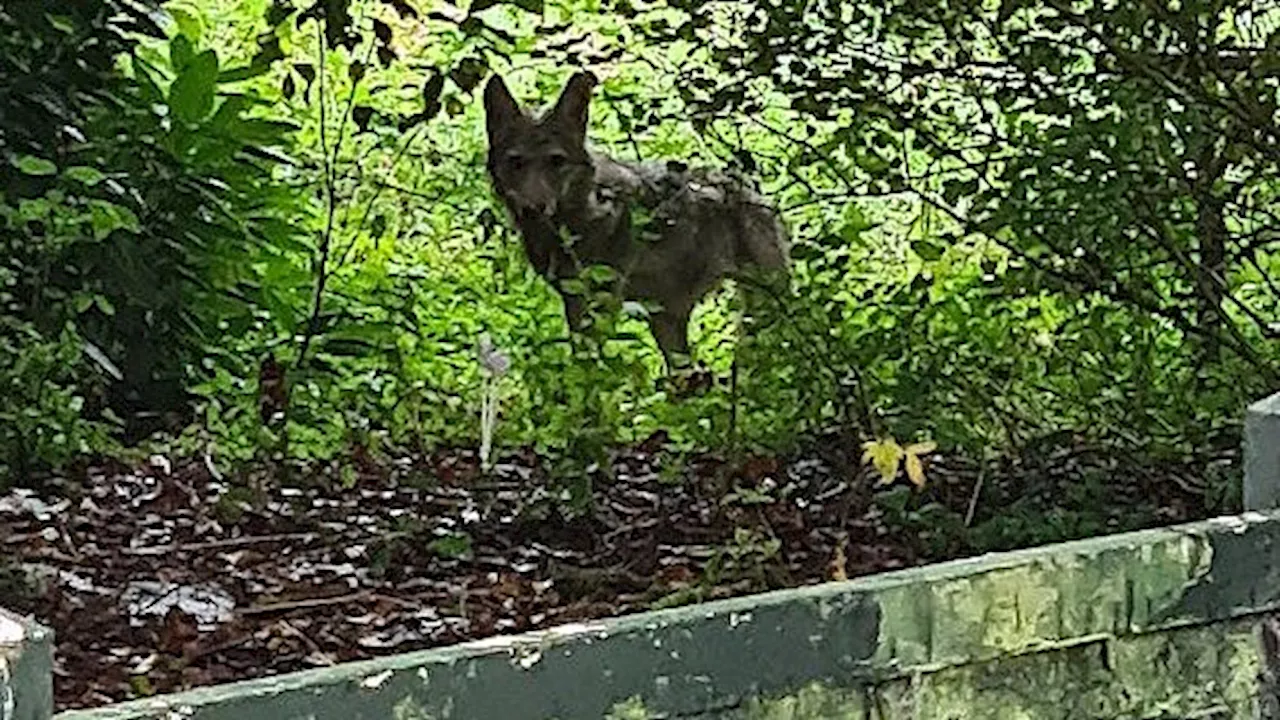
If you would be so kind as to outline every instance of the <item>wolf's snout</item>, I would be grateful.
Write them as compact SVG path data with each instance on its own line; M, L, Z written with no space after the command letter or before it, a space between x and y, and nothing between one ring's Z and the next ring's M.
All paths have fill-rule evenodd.
M551 219L555 217L557 207L554 199L542 201L518 201L513 203L517 215L525 217Z
M553 217L558 209L555 195L549 187L541 187L534 185L525 187L518 191L511 194L510 199L521 215L540 216L547 218Z

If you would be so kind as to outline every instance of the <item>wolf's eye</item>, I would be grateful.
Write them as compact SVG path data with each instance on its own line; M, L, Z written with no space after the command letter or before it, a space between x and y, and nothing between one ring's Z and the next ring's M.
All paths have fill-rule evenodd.
M521 169L523 167L525 159L522 155L516 153L512 153L507 155L506 159L508 164L512 169L517 170Z
M548 162L552 168L558 170L564 167L567 162L567 156L562 153L553 153L548 156Z

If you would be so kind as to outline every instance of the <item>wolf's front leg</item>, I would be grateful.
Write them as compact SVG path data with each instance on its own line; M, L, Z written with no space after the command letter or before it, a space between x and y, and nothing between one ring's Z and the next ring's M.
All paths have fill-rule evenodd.
M663 310L650 316L649 322L656 341L663 355L667 373L670 374L678 368L687 367L691 361L687 336L687 327L689 320L689 312L671 312Z
M576 333L582 330L582 321L584 309L584 304L581 296L562 291L561 294L564 305L564 313L570 334Z
M675 314L663 312L650 316L650 324L663 356L666 369L666 377L659 381L659 386L666 386L671 398L678 401L700 392L710 387L713 379L710 373L696 368L690 355L687 337L687 329L690 313L686 312Z

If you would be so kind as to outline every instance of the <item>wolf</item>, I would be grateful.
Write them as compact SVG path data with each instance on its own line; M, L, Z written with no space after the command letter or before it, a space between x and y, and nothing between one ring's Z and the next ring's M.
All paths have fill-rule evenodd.
M681 163L630 163L587 149L588 105L597 80L591 72L578 72L568 81L556 103L539 117L525 112L496 73L487 83L483 95L488 143L487 170L493 186L521 235L526 256L538 273L555 287L563 299L565 316L572 332L581 328L585 300L565 285L586 267L601 264L613 269L615 295L653 307L647 319L669 373L676 362L689 359L688 321L696 303L727 277L746 279L748 274L761 272L769 282L779 277L790 283L788 234L774 210L743 179L708 169L689 169Z

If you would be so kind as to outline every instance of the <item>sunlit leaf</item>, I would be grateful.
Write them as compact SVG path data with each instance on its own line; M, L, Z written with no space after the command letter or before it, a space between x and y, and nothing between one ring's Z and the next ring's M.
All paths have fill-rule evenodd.
M889 437L878 440L865 442L863 446L863 462L872 464L881 476L881 484L887 484L892 483L897 474L900 463L905 454L903 449L893 438Z
M93 230L95 239L102 240L117 230L128 230L136 232L140 229L138 218L131 210L120 205L99 200L94 200L89 202L90 212L90 223Z
M925 478L922 463L919 456L907 452L905 456L905 470L908 477L911 482L918 487L922 488L925 483Z
M166 9L174 21L179 33L187 38L194 44L199 44L203 37L203 26L199 17L191 11L171 5Z
M905 448L905 452L909 454L920 455L925 455L934 452L937 448L936 442L930 441L915 443L910 445Z
M910 445L904 449L905 459L905 471L910 481L919 488L923 488L925 484L925 476L921 456L933 452L936 448L936 442L924 442Z
M544 0L474 0L470 7L470 12L475 13L481 12L497 5L510 5L524 10L531 13L540 14L544 12Z

